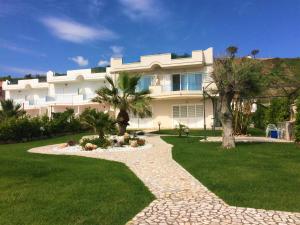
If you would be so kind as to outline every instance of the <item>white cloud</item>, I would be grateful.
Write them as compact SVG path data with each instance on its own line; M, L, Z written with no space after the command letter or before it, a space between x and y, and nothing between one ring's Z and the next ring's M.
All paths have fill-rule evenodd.
M107 60L99 60L98 64L96 65L104 67L108 65L109 65L109 61Z
M137 20L142 18L151 19L157 19L161 18L164 14L162 6L160 1L158 0L119 0L119 1L123 7L123 11L129 18L133 20Z
M119 58L117 57L122 57L123 55L124 47L120 46L112 46L110 47L112 51L112 57Z
M46 74L46 71L39 70L35 69L27 68L14 67L6 66L0 66L1 69L6 72L12 73L16 73L20 75L31 74L35 75L36 74Z
M77 43L82 43L95 40L108 40L116 38L117 36L114 32L104 27L97 27L97 28L82 24L72 20L68 19L64 19L52 17L46 17L41 20L44 25L49 29L52 34L61 39L72 42Z
M87 66L89 63L88 59L86 59L82 56L74 56L76 57L72 57L68 59L71 60L76 63L79 65L77 66Z

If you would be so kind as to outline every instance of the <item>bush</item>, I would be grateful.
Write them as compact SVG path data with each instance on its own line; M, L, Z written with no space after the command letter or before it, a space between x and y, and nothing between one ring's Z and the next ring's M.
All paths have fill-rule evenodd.
M265 129L267 125L266 116L267 111L267 107L264 106L260 104L257 104L257 109L253 115L252 118L253 124L254 122L254 127L257 128L261 129Z
M286 98L276 98L272 99L269 106L265 106L260 104L258 104L256 112L253 115L252 120L254 124L254 127L262 129L265 129L268 124L276 124L276 126L279 122L288 121L290 118L290 104L288 99Z
M177 125L175 129L177 132L179 137L180 137L184 134L186 134L188 137L189 129L186 125L179 123L178 126Z
M81 130L81 124L78 118L76 118L74 113L74 109L68 108L65 110L67 111L55 113L52 114L52 118L49 122L49 127L48 125L49 132L53 134L58 133L77 132Z
M28 141L34 139L40 138L42 135L42 128L41 130L42 123L40 119L38 118L34 118L24 117L22 118L12 118L4 120L0 125L0 141L5 142L13 142Z
M17 117L8 118L4 120L0 123L0 142L4 143L7 142L14 142L29 141L34 139L38 139L44 137L54 136L67 133L73 133L78 132L83 130L79 119L74 116L74 110L69 109L62 113L55 113L52 119L49 119L46 115L41 117L32 117L27 116L16 118Z
M72 140L69 140L67 143L68 146L75 146L77 144L76 141Z
M281 122L289 120L290 114L290 104L288 99L286 98L276 98L271 100L271 103L266 112L266 123L269 124L278 124L278 122Z

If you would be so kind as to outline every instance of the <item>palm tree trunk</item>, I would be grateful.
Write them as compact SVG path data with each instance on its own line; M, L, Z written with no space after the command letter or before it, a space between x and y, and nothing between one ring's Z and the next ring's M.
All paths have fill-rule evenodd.
M99 139L103 140L104 138L104 134L103 130L99 130Z
M124 134L126 131L126 129L129 124L128 121L129 123L129 116L126 110L122 110L122 108L118 114L117 118L117 122L119 130L119 135L124 135Z

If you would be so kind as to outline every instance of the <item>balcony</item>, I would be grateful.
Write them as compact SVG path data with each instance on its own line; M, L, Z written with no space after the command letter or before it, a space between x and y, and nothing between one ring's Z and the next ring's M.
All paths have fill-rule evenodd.
M13 82L7 81L3 83L3 90L16 90L33 89L47 89L49 85L45 82L42 82L38 79L24 79L22 80L16 80Z
M91 102L91 101L95 96L95 94L87 94L89 95L83 94L57 94L54 96L47 96L46 101L47 102L51 104L51 103L60 104L68 104L72 105L75 104L79 104Z
M105 72L101 72L93 71L90 69L82 69L80 70L68 70L66 74L62 74L56 73L51 71L47 72L47 81L50 83L73 82L81 82L85 80L88 81L100 80L104 80L107 73Z
M209 48L205 50L197 50L192 52L190 57L175 57L171 53L161 54L149 55L141 56L139 62L128 63L124 63L122 58L111 58L111 72L131 71L136 72L147 71L151 71L159 69L164 69L195 68L204 67L213 63L213 48Z
M26 109L27 108L35 107L40 106L38 107L42 106L46 106L47 105L46 98L45 96L44 98L32 99L27 100L23 99L15 99L14 102L21 105L22 106Z
M175 98L194 97L199 97L199 95L202 95L202 88L197 90L179 90L173 91L170 86L156 85L154 86L149 86L149 89L151 93L150 96L153 98Z
M167 74L158 76L156 75L148 75L142 76L139 82L137 90L145 90L149 89L151 93L151 97L156 98L171 98L186 97L190 97L202 95L202 86L207 87L208 83L207 75L203 72L189 72L191 73L171 74Z

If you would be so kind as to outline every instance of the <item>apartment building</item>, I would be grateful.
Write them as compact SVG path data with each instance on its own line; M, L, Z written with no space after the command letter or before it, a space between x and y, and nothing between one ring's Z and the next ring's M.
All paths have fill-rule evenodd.
M211 82L210 73L212 72L213 54L213 48L205 50L200 50L192 51L191 57L178 58L174 58L171 53L141 56L139 62L128 63L124 63L122 58L111 58L110 67L107 67L105 72L95 73L90 69L67 71L67 74L60 74L50 71L47 74L47 78L46 82L41 82L37 79L19 80L17 84L11 84L7 81L2 85L6 93L6 99L12 99L21 104L26 111L32 116L46 114L50 116L52 112L59 112L63 111L68 107L74 108L75 112L79 114L87 107L92 107L104 111L109 111L113 113L110 106L91 102L96 90L106 85L105 76L111 76L115 81L121 72L126 71L132 74L139 74L141 77L138 87L139 90L150 89L152 99L151 104L152 116L148 118L138 118L134 115L130 115L130 128L151 129L156 129L159 124L161 128L174 128L178 123L182 123L192 128L200 128L204 126L204 110L207 127L211 127L213 123L213 105L211 101L207 101L204 109L202 89L208 87L215 88Z

